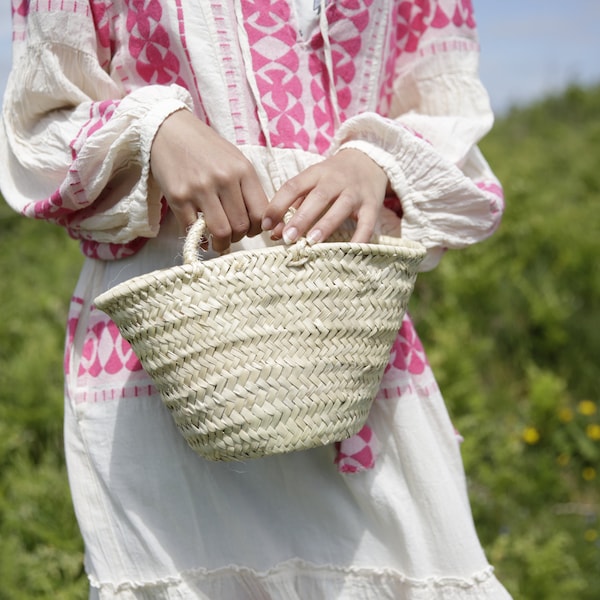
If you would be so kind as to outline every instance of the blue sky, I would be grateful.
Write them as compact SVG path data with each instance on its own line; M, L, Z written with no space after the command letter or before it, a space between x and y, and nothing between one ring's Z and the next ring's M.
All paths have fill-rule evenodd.
M600 0L474 0L475 12L479 28L481 47L481 77L490 94L494 108L499 111L505 110L513 104L521 104L559 90L572 83L588 84L600 82Z
M524 104L548 93L560 90L570 83L600 83L600 0L473 0L478 24L482 49L481 64L481 77L489 92L496 112L501 113L514 104ZM5 0L0 3L0 93L3 93L10 66L10 2Z

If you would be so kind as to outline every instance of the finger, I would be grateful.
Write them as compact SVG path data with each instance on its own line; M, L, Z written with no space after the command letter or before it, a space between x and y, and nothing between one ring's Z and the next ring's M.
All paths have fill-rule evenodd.
M352 242L361 243L367 243L370 241L376 226L378 216L376 207L368 206L363 206L363 207L358 216L356 228L351 240Z
M262 220L265 209L268 207L268 200L258 177L254 171L251 174L241 179L241 191L249 221L247 236L252 237L262 232Z
M307 234L308 243L316 243L324 241L338 229L349 217L353 216L358 205L357 198L352 194L346 191L341 193L334 203L312 227Z
M226 213L219 197L215 195L204 200L202 208L206 224L207 231L210 235L211 242L213 249L217 252L223 252L231 246L231 238L232 232L229 219Z
M300 237L304 236L307 232L323 215L337 199L337 192L321 184L316 187L308 194L284 228L282 234L283 238L286 243L292 243Z
M199 210L193 203L189 202L182 204L170 203L167 197L167 202L178 224L181 235L186 235L188 230L197 219L197 217Z
M270 238L274 241L280 240L282 237L283 230L284 226L284 223L279 223L271 232Z
M250 222L240 185L236 182L231 182L233 183L226 188L219 191L219 198L229 224L229 237L231 242L236 242L242 239L247 233L250 226ZM226 235L224 229L222 234Z
M287 210L304 197L316 185L318 180L316 170L309 168L298 175L285 182L275 194L266 209L263 216L262 226L263 230L270 230L282 221Z
M286 225L286 220L284 215L284 219L273 228L271 232L271 239L275 241L282 239L283 234L283 230ZM294 214L302 203L305 197L301 197L300 199L296 200L288 210L286 214Z

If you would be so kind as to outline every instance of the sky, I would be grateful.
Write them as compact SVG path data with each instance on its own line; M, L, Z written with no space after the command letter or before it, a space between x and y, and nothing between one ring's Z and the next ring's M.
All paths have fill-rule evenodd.
M480 76L490 95L493 107L499 112L507 111L512 105L521 105L559 91L571 84L586 85L600 83L600 0L474 0L475 15L478 25L481 49Z
M573 83L583 85L600 83L600 0L473 0L481 45L480 76L490 95L493 107L497 114L505 113L511 106L527 104L550 93L554 93ZM3 94L11 63L10 1L0 1L0 94Z

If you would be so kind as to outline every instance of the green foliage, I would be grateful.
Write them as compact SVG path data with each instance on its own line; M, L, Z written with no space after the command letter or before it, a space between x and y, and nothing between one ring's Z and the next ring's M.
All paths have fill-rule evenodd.
M87 583L82 567L82 547L75 521L67 483L62 444L63 387L62 358L67 306L81 263L77 245L58 228L24 219L0 202L0 272L4 283L0 288L0 304L3 314L0 324L0 541L0 600L29 600L34 598L81 599L87 596Z
M456 424L465 438L463 451L474 515L484 547L500 578L518 600L593 600L600 588L600 539L599 506L600 414L597 395L600 317L600 272L594 261L600 253L600 173L597 150L600 145L600 89L570 89L563 95L514 112L501 119L481 147L505 186L507 209L501 228L489 241L461 252L448 253L436 271L421 275L411 309ZM71 506L62 451L62 350L67 303L81 263L76 245L58 228L22 219L0 203L0 301L4 315L0 329L0 600L43 598L74 600L86 597L86 582L82 567L82 549Z
M489 241L461 252L449 253L434 272L421 276L411 310L457 427L465 438L463 453L475 519L480 535L499 576L517 599L596 599L600 584L600 484L600 420L597 391L600 349L600 272L595 261L600 252L600 173L597 150L600 145L600 88L585 90L572 88L563 95L508 114L482 143L481 148L504 185L507 207L501 228Z

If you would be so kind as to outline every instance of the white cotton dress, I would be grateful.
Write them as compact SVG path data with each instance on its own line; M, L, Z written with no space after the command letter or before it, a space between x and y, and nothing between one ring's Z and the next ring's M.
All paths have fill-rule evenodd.
M292 3L255 0L124 0L110 1L53 0L14 6L14 69L5 95L0 142L0 181L6 201L25 215L58 223L79 239L87 257L71 303L66 350L65 447L74 506L85 544L85 563L92 600L505 600L509 598L487 561L474 528L457 437L421 345L408 316L400 331L364 431L341 444L245 462L223 463L202 460L186 444L150 380L112 322L92 304L98 294L131 277L181 262L182 240L149 170L149 149L158 125L175 110L192 110L240 148L254 165L269 198L286 179L343 147L359 148L384 168L400 201L382 212L381 230L421 241L429 249L425 268L432 268L445 249L464 247L492 234L502 209L501 189L475 145L492 123L486 96L477 78L477 41L468 2L330 1L316 26L309 18L301 28ZM234 245L233 251L272 244L266 234Z

